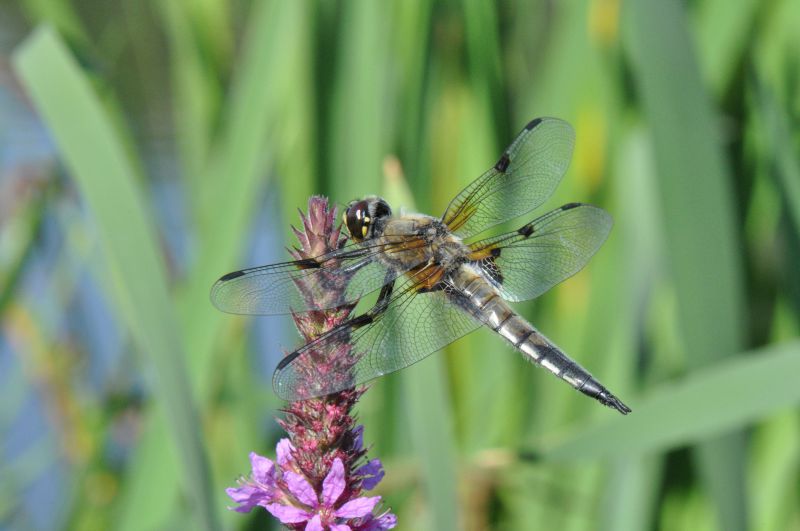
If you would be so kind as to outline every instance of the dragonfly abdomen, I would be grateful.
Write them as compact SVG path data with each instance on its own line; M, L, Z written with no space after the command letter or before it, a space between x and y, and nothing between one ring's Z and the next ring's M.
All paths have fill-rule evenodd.
M611 393L585 369L565 354L510 307L500 296L495 287L479 274L465 267L451 278L454 285L465 296L468 309L475 317L496 332L534 363L543 367L579 391L624 414L630 413L630 409Z

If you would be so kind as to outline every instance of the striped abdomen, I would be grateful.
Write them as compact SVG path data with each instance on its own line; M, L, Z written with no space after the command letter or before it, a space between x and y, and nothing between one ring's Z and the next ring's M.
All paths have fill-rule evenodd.
M479 320L499 334L532 361L548 370L581 392L626 415L631 410L603 386L587 371L563 352L514 311L499 295L496 289L480 274L467 266L462 266L451 278L452 285L464 296L459 303Z

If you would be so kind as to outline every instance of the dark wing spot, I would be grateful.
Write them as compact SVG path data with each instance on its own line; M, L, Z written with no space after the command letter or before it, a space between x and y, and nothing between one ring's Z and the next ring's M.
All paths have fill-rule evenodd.
M506 153L504 153L494 166L495 170L505 173L510 164L510 156Z
M492 280L498 285L502 285L504 278L500 269L495 262L495 257L499 255L499 251L497 254L493 253L491 257L488 257L481 261L480 266L482 271Z
M582 206L582 203L576 202L572 202L574 203L569 203L562 206L561 209L563 211L569 210L577 207Z
M312 269L321 267L320 263L313 259L302 259L293 263L300 269Z
M536 118L528 123L525 127L525 129L529 131L533 129L542 122L542 118Z
M373 322L374 318L368 314L363 314L356 317L351 320L346 324L352 328L352 329L356 329L367 325Z
M524 226L517 230L518 233L523 236L527 238L528 237L534 232L533 226L530 224Z
M245 275L245 271L236 271L223 275L218 281L223 282L231 280Z

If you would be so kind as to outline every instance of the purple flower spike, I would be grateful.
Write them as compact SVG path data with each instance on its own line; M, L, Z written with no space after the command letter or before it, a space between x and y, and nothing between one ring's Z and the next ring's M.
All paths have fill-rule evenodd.
M363 426L357 426L351 412L365 389L347 389L331 395L287 404L285 418L278 421L290 437L281 439L277 444L275 461L254 453L250 455L252 471L250 478L240 478L238 487L226 489L227 493L237 505L231 510L248 512L257 506L263 507L289 529L311 531L381 531L394 528L397 523L396 516L379 508L381 496L365 497L361 493L375 488L385 474L380 459L366 460ZM306 215L301 212L301 229L293 229L300 246L290 251L294 259L310 259L343 247L345 241L336 225L339 219L335 208L330 209L326 198L311 197ZM292 314L294 321L306 343L339 325L348 318L355 305L340 308ZM346 289L346 282L325 284L324 291L299 277L295 284L302 295L308 297L316 295L341 301L338 291ZM323 360L307 369L324 370Z
M277 462L280 466L284 467L292 460L291 454L294 448L289 440L290 439L282 438L278 443L276 447L276 452Z
M354 496L347 500L341 500L342 496L348 489L345 466L340 458L335 459L322 484L321 493L317 493L306 477L291 470L285 470L268 459L252 453L253 474L249 480L244 480L241 487L228 489L229 496L240 505L233 510L248 512L257 505L262 506L282 523L297 529L323 529L360 531L366 529L380 530L393 528L396 518L388 513L375 517L373 511L380 501L380 496L370 497ZM361 468L372 466L371 462Z

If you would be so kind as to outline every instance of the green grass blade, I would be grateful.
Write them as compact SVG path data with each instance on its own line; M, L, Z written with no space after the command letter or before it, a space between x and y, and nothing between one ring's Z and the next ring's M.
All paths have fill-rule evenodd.
M795 411L789 411L773 418L759 427L753 438L753 457L750 472L753 507L752 527L757 530L790 529L789 518L792 510L797 508L797 480L800 473L800 422Z
M751 34L752 27L756 22L757 9L762 3L757 0L748 0L740 1L733 5L728 0L706 0L697 4L697 13L694 34L697 38L698 54L704 77L717 94L724 94L734 75L751 40L742 37Z
M733 430L745 427L760 419L800 403L800 388L797 384L797 376L800 372L800 342L794 341L763 348L746 356L735 357L690 374L681 381L667 384L636 403L635 414L595 424L545 444L542 454L548 460L565 460L622 457L669 450L697 442Z
M426 501L426 508L430 511L431 521L428 529L445 530L459 529L459 507L456 488L457 482L456 450L452 422L452 408L447 392L447 381L443 356L433 356L420 363L403 371L400 376L403 386L405 402L408 411L412 442L422 469L422 480ZM419 520L413 525L420 525Z
M72 42L78 43L82 46L86 45L88 41L86 30L83 23L73 7L71 1L57 0L24 0L21 4L24 11L28 13L31 18L41 23L47 23L52 25L64 36Z
M41 27L15 53L13 64L40 114L52 133L67 167L79 186L84 199L95 219L102 248L107 256L116 282L112 298L146 362L155 368L154 395L167 420L172 443L179 458L183 485L189 495L197 525L205 529L216 528L216 517L197 413L194 406L184 363L184 351L169 298L165 270L132 165L100 102L72 56L57 34L49 27Z
M378 192L383 159L387 153L389 132L392 122L390 118L391 106L386 104L389 93L386 58L388 47L386 36L389 30L388 7L382 3L361 0L344 4L340 24L347 29L338 41L337 66L332 98L328 144L330 151L330 181L336 184L334 199L344 203L356 197Z
M197 201L198 189L202 184L202 170L206 163L219 101L222 91L218 81L203 61L203 53L192 30L191 18L187 14L188 8L185 3L170 0L166 1L157 1L153 3L161 13L162 22L169 44L169 51L172 67L170 71L173 88L174 116L178 153L182 164L183 180L187 187L190 200Z
M274 121L297 73L292 67L293 51L297 45L297 18L305 12L301 3L254 3L245 36L242 57L232 84L231 96L224 110L225 121L219 142L211 147L210 161L204 173L196 183L199 205L197 261L178 293L178 305L187 348L191 355L189 362L190 379L201 399L207 399L217 374L211 367L214 342L224 320L234 319L218 312L207 300L210 286L220 275L241 265L240 255L249 236L251 221L272 153L270 136L280 128ZM121 502L127 530L138 529L137 509L144 497L160 505L152 511L166 517L176 501L177 484L169 479L147 489L147 476L138 473L128 481L133 486ZM156 469L169 458L158 445L164 429L152 420L148 423L139 452L145 455L136 457L143 470ZM222 491L241 470L224 470L216 475L223 484L215 485L216 499L220 507L228 502ZM258 442L252 439L241 443L255 449Z
M608 487L603 494L602 505L604 512L603 529L618 531L635 531L651 528L650 524L653 518L653 512L658 499L660 483L663 472L663 468L660 458L655 456L640 456L631 458L623 458L616 461L611 470L610 476L607 480Z
M742 350L744 317L741 266L738 251L730 173L724 158L716 117L701 79L681 3L647 0L626 5L623 27L624 41L631 58L632 68L652 132L662 205L669 264L678 298L678 316L689 367L698 367ZM726 529L742 529L747 520L747 501L744 489L744 439L740 433L722 440L705 442L696 455L700 476L705 480L715 501L720 525Z
M794 147L790 124L787 119L788 110L781 109L775 97L766 85L758 84L756 88L756 94L759 114L763 123L764 134L761 149L763 149L767 160L773 159L778 183L797 233L800 234L800 160Z
M459 507L456 488L457 482L456 443L452 420L453 416L452 405L447 389L447 379L445 357L440 353L436 353L425 360L400 372L398 376L402 383L404 405L408 412L408 422L411 433L411 440L421 464L421 474L431 521L423 523L430 529L458 529ZM392 204L401 204L413 209L414 203L409 187L402 175L390 175L385 186L385 198ZM424 524L418 521L405 523L417 526ZM380 421L381 417L376 417L376 423Z

